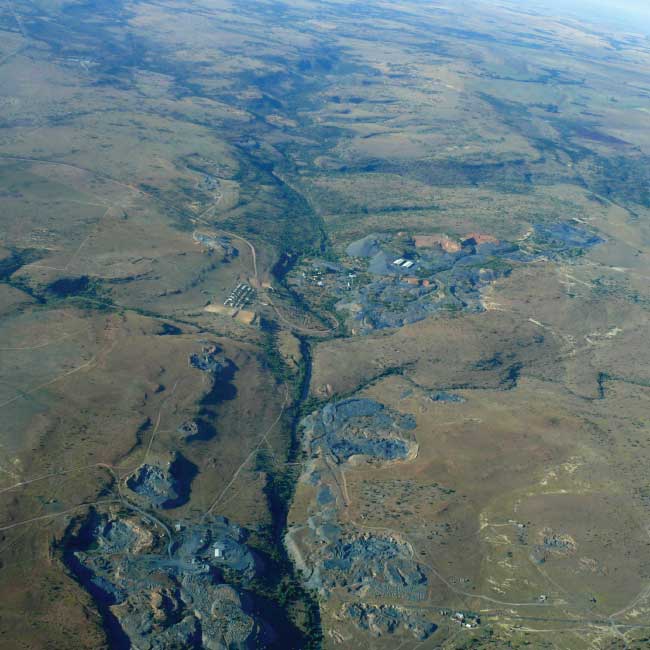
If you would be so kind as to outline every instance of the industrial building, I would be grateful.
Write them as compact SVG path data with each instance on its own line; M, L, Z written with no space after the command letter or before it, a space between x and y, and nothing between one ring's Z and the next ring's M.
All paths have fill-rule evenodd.
M411 260L407 260L406 258L399 258L393 261L393 265L408 269L412 267L415 263L415 262Z

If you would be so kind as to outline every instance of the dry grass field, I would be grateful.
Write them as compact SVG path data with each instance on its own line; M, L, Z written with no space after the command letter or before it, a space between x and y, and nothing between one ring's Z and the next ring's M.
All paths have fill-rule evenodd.
M13 0L0 4L0 603L0 646L13 649L262 647L287 648L641 650L650 644L650 429L650 318L650 48L646 26L542 8L512 0L406 2L170 0ZM219 535L222 546L201 547L209 535Z

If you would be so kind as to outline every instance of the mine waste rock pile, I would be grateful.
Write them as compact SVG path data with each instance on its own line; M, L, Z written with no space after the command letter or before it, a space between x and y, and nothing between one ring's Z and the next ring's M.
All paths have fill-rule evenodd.
M239 255L238 249L233 246L231 237L225 236L221 236L213 232L207 231L197 231L199 230L193 232L193 240L209 251L217 251L222 253L226 259L231 259Z
M401 606L356 604L344 606L342 614L348 616L360 629L367 630L373 637L379 637L389 634L393 634L401 629L409 633L419 641L423 641L430 637L438 627L416 610L405 608Z
M409 458L417 454L417 442L406 433L416 428L413 416L401 414L388 409L382 404L373 400L356 398L328 404L320 411L307 417L302 423L305 428L305 440L311 444L311 454L320 450L329 455L339 464L354 459L390 461Z
M127 479L126 485L145 505L163 509L175 508L187 502L189 498L192 480L197 472L196 466L179 453L175 453L169 461L156 463L152 462L143 464Z
M319 562L308 583L310 587L319 589L322 593L327 593L338 587L361 596L368 596L384 598L396 598L414 601L425 600L427 593L428 580L423 568L415 561L410 545L390 535L361 534L342 537L330 542L325 548ZM319 536L324 543L332 538L330 530Z
M236 650L265 647L273 635L271 628L251 614L253 603L222 580L224 568L235 572L243 585L255 577L260 569L259 562L246 545L244 531L220 517L214 517L202 524L177 524L174 535L159 522L157 526L126 514L117 507L105 513L91 511L86 519L73 523L67 534L65 558L68 568L95 599L106 621L112 644L116 647L131 647L147 650L177 648L189 649Z
M214 373L218 373L231 363L222 353L219 347L215 345L206 345L200 353L194 353L190 355L189 362L191 366L205 372Z
M176 501L179 495L177 482L171 471L170 466L165 468L149 464L144 464L137 470L135 474L128 479L127 486L134 492L148 499L154 507L164 507L171 502Z
M562 222L554 224L537 224L534 229L534 236L533 240L539 248L543 249L547 256L555 258L575 254L579 254L583 251L606 241L599 236L573 224Z
M410 543L388 530L378 533L360 531L354 522L346 521L347 498L344 473L363 464L379 469L391 463L407 462L417 455L418 446L413 433L417 423L412 415L400 413L372 399L351 398L330 403L303 419L303 443L307 461L299 483L297 499L309 494L307 510L299 519L307 524L289 526L285 541L287 549L303 576L305 586L318 592L325 601L341 599L349 603L338 614L349 618L358 627L375 635L389 634L406 631L422 639L433 633L435 626L424 613L404 607L377 608L366 599L389 598L411 604L426 600L428 593L429 581L426 568L417 561Z
M569 535L565 533L559 533L548 528L544 528L539 534L539 543L533 545L530 555L531 560L536 564L543 564L553 557L564 557L575 554L577 546L575 540Z
M330 264L327 271L337 279L328 282L328 289L338 300L334 308L348 314L349 329L356 334L366 334L379 329L396 328L419 321L437 312L444 311L480 312L484 310L483 293L488 286L512 273L516 266L542 259L553 259L567 261L605 240L575 223L536 224L525 237L517 241L501 241L488 234L471 232L456 238L445 235L394 236L374 233L348 244L346 252L345 266Z
M434 402L441 403L463 403L467 400L461 396L457 394L444 391L434 391L429 395L429 399Z

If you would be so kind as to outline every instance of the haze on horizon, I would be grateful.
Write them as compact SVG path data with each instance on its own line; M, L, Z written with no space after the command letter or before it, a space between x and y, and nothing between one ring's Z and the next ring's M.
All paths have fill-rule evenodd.
M650 11L647 1L638 0L523 0L531 6L546 13L552 13L569 16L590 22L608 25L612 28L630 30L643 33L650 36ZM522 2L514 2L518 6L522 6Z

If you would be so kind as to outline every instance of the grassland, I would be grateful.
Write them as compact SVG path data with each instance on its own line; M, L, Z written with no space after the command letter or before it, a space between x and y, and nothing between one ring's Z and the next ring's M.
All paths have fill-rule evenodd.
M144 1L16 0L0 5L0 646L11 648L110 648L105 614L65 561L65 545L91 509L121 508L148 523L193 525L213 512L243 526L267 570L247 585L231 571L220 577L253 598L255 615L271 610L277 630L264 643L275 648L645 648L650 634L648 317L650 265L650 49L647 35L529 10L515 2L423 3L192 0ZM527 242L537 227L569 222L601 237L599 245L565 254L539 256L481 288L481 311L444 311L404 327L354 335L325 287L302 292L285 280L307 259L352 265L345 252L350 243L372 233L394 237L482 233L507 242ZM320 592L292 565L282 542L288 526L304 528L320 508L302 443L301 417L350 395L368 398L415 418L416 457L386 465L366 461L334 468L336 523L351 535L382 531L408 544L429 579L426 599L413 603L370 595ZM143 464L164 465L180 453L194 472L187 500L161 512L127 491L127 481ZM373 635L350 618L347 606L409 607L438 627L421 640L402 627ZM256 327L204 308L222 301L240 281L255 287ZM217 376L190 363L214 345L229 372ZM227 238L237 253L197 242L197 230ZM481 625L465 629L449 617L455 611L480 613ZM441 390L459 396L454 403L431 398ZM183 434L190 421L198 424L195 438ZM301 548L307 568L314 548Z

